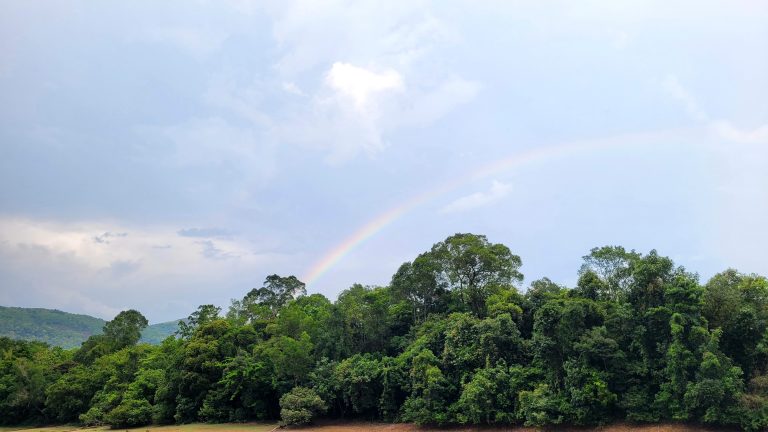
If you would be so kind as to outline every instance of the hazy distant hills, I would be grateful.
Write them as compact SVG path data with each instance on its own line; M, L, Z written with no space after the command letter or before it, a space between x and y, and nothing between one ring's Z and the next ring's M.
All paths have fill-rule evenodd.
M106 321L92 316L69 313L51 309L7 307L0 306L0 336L10 337L14 339L43 341L51 345L67 348L79 347L82 342L92 335L100 333ZM160 343L164 339L175 332L178 326L178 321L172 321L152 325L146 328L142 335L142 341L154 344Z

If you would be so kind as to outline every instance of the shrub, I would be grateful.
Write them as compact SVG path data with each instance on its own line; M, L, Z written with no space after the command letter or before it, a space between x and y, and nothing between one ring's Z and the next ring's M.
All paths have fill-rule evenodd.
M281 420L281 425L297 425L310 423L316 415L326 410L326 404L317 394L313 389L302 387L294 387L290 392L285 394L280 398Z
M148 401L143 399L125 399L105 417L106 422L113 428L121 428L141 426L150 424L152 420L152 408Z

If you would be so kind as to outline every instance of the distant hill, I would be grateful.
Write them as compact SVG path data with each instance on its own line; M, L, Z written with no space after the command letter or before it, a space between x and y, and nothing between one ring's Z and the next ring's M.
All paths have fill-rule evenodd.
M35 340L45 342L51 345L67 348L77 347L91 335L100 333L106 321L95 317L79 314L74 314L52 309L8 307L0 306L0 336L23 340ZM178 320L151 325L147 327L142 334L142 341L153 344L157 344L177 330Z
M148 326L142 333L142 341L152 344L159 344L170 335L174 334L178 329L179 319L174 321L164 322Z

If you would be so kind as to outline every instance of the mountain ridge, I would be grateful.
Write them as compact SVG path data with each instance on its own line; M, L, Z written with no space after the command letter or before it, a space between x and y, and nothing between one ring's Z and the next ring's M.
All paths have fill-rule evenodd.
M53 346L59 346L66 349L79 347L82 342L92 335L101 333L106 320L88 315L72 313L55 309L0 306L0 336L8 337L14 339L45 342ZM152 324L143 330L141 341L152 344L158 344L168 336L173 334L177 330L179 320Z

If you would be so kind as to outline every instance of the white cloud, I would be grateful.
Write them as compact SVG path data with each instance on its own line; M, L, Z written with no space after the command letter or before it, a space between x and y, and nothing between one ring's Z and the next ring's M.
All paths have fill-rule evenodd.
M230 236L205 239L178 235L178 227L139 227L113 222L54 222L23 218L0 217L0 304L59 308L68 311L88 313L107 318L112 317L117 311L140 305L145 313L164 314L164 318L176 318L190 312L196 305L187 303L189 290L193 288L211 301L220 297L219 290L235 275L252 274L255 268L266 274L286 259L285 254L274 252L256 252L250 242ZM153 298L151 305L146 303L146 298Z
M335 62L326 76L326 81L328 85L342 95L351 98L355 106L359 110L364 110L372 97L381 92L402 90L404 86L401 75L396 71L391 69L383 71L379 73L346 63L339 62Z
M328 151L327 161L331 163L342 163L354 157L361 152L371 156L387 148L387 135L404 129L427 126L447 115L458 107L472 100L480 90L480 84L453 75L433 82L405 86L406 78L396 70L387 68L376 71L347 63L335 62L325 75L325 86L314 94L311 105L278 122L272 132L280 141L305 143L313 147Z
M768 177L764 168L768 163L768 124L749 129L738 127L730 120L714 119L697 103L696 99L672 74L664 80L664 89L681 103L690 117L704 125L704 130L714 139L708 148L712 153L711 180L716 186L712 198L713 203L707 214L712 221L716 243L708 247L719 254L721 261L730 265L738 263L743 271L764 271L764 246L768 239L764 226L765 216L768 212Z
M764 144L768 145L768 124L761 125L753 129L746 129L737 127L729 120L722 119L712 120L710 116L698 103L696 99L679 81L676 76L670 74L663 80L663 88L675 99L681 103L690 117L694 120L706 123L709 129L716 136L726 141L745 144Z
M374 2L357 2L342 0L333 0L324 2L284 0L268 4L265 8L273 23L272 33L280 49L280 55L275 65L279 73L289 77L294 77L308 71L326 68L330 61L340 59L353 64L369 64L390 65L399 70L422 58L436 45L457 39L455 33L445 21L434 15L435 9L426 2L420 1L389 3L385 6Z
M439 83L437 87L416 93L413 97L412 103L404 104L393 126L416 126L427 125L450 113L454 109L474 99L482 87L478 82L466 80L459 77L450 77Z
M297 145L325 153L327 163L343 163L362 153L371 157L388 147L392 135L403 128L428 126L475 97L480 86L477 82L460 77L444 61L434 61L434 52L460 40L457 32L438 16L429 4L418 2L395 4L383 8L376 4L360 2L334 1L322 3L299 1L264 3L264 11L272 23L272 35L276 44L276 57L271 69L261 74L250 83L219 77L211 82L205 99L213 106L250 122L263 137L276 145Z
M710 118L699 105L695 97L684 88L675 75L669 74L663 80L662 85L665 91L676 100L682 103L688 115L695 120L700 121L706 121Z
M512 189L512 185L494 180L489 190L482 192L477 192L457 199L447 205L441 209L441 213L450 213L466 211L489 205L502 199L508 195Z
M711 127L717 135L724 139L732 142L748 144L761 144L768 145L768 124L763 125L751 130L749 130L738 128L728 121L722 120L711 122Z
M285 92L298 96L306 96L306 95L295 83L291 82L283 82L282 87Z

